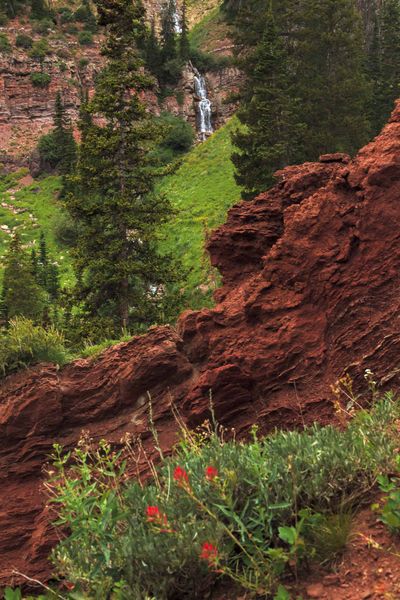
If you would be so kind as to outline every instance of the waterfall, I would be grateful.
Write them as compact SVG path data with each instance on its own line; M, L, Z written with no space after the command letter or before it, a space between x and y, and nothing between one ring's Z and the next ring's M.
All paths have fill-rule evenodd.
M177 5L176 0L173 0L174 12L173 16L175 31L176 34L181 34L182 32L181 20L178 9Z
M212 111L211 109L212 105L207 96L207 88L205 78L201 75L197 69L193 67L195 88L196 95L199 99L198 108L198 127L200 135L202 141L205 141L207 134L213 133L212 120Z

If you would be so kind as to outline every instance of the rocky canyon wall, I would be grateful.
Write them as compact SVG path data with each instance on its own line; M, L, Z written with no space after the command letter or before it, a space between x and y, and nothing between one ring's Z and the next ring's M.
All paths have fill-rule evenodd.
M400 104L377 140L363 148L354 160L342 155L324 156L321 161L288 168L279 173L277 186L254 200L239 204L230 210L226 224L213 233L208 246L212 261L222 274L223 286L216 294L216 307L183 314L176 329L171 327L153 328L148 334L110 349L96 360L80 360L61 370L45 364L3 380L0 391L0 583L19 583L15 570L45 580L52 572L46 559L56 536L51 524L42 485L42 469L54 442L73 448L84 429L95 439L106 438L118 446L125 435L140 436L149 455L156 455L148 425L148 397L152 399L154 419L162 447L168 451L175 440L176 425L170 407L172 400L189 426L196 426L209 416L209 393L212 397L219 422L243 436L255 422L263 433L277 426L292 427L317 420L325 424L333 418L333 397L330 387L346 369L361 389L365 369L372 369L383 389L399 389L400 326Z

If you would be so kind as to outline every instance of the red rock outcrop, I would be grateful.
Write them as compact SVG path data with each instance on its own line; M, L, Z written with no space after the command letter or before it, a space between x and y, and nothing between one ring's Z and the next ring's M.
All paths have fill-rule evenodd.
M50 575L46 557L54 538L41 490L42 468L55 441L71 448L85 428L93 438L104 437L117 444L126 432L143 437L144 446L152 453L152 439L147 426L147 393L151 394L155 422L163 448L171 448L176 427L169 407L172 399L191 427L208 417L210 390L219 422L243 435L254 422L265 432L277 425L290 426L316 420L326 422L333 416L330 386L347 368L356 381L362 381L364 369L371 368L385 388L399 386L400 320L400 103L382 133L351 162L343 155L282 170L276 187L252 201L236 205L229 213L227 223L213 234L209 244L212 262L223 274L223 287L216 293L216 308L183 314L176 330L171 327L154 328L148 334L108 350L97 360L80 360L62 370L46 365L8 378L0 389L0 583L12 582L14 569L42 579Z

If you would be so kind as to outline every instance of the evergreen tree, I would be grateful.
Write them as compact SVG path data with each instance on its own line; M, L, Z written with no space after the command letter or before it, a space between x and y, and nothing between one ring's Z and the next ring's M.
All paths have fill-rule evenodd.
M144 41L146 33L142 0L96 0L100 24L106 28L107 40L103 53L109 61L98 79L95 95L82 111L80 124L82 139L76 182L76 193L67 197L64 204L79 227L79 238L75 254L76 277L81 281L76 291L85 312L85 327L94 330L97 324L101 330L99 336L114 335L135 324L147 322L152 303L149 291L152 285L163 284L171 275L169 259L160 257L156 249L156 233L159 226L169 217L171 210L167 200L154 194L155 175L150 163L150 151L158 140L158 126L147 110L142 98L145 91L152 88L154 82L144 71L138 48ZM91 120L87 115L95 115L101 119Z
M61 175L66 175L73 172L77 158L77 150L75 141L73 135L70 122L66 115L64 104L63 104L60 91L56 94L54 120L54 128L53 132L55 145L58 151L58 170Z
M190 56L189 27L188 29L187 14L187 2L188 1L184 0L182 8L181 30L179 44L180 42L180 54L181 58L185 61L189 60Z
M49 10L44 0L31 0L31 18L34 19L40 20L45 18L49 16Z
M151 24L150 32L145 46L146 52L146 64L149 69L154 75L158 77L160 73L161 65L161 57L160 48L157 36L155 19L153 17Z
M295 97L288 64L288 56L275 21L271 7L266 16L264 33L256 50L248 59L248 78L247 85L251 95L239 111L238 115L241 122L245 127L233 134L233 142L240 151L233 155L232 159L237 169L236 180L243 188L243 198L252 197L270 187L273 182L273 173L279 168L302 159L302 137L304 129L299 117L299 104Z
M162 52L162 59L164 63L173 60L177 58L176 29L175 14L176 16L176 4L175 0L168 0L168 1L162 13L161 24Z
M7 320L17 316L24 316L31 319L36 322L40 322L45 304L45 295L43 291L36 282L32 272L32 266L29 257L22 247L19 235L15 234L10 243L5 259L5 264L3 280L2 303L2 313L7 315Z
M395 100L399 97L400 87L400 0L384 0L382 5L381 14L381 83L379 87L380 94L378 99L380 105L379 108L381 113L380 120L377 124L378 131L383 126L394 107Z
M370 92L364 72L364 49L360 14L355 5L354 0L305 0L297 13L297 24L295 54L295 66L298 81L297 94L301 101L302 117L307 126L307 130L305 150L307 159L316 159L321 153L337 151L354 152L367 141L370 133L368 120L366 116Z

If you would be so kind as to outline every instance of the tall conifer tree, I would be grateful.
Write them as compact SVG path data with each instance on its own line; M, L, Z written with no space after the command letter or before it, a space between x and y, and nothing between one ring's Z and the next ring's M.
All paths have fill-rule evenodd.
M45 296L44 292L36 282L33 274L31 261L29 256L22 247L19 235L15 234L12 239L5 258L5 264L3 280L2 303L2 308L3 316L6 315L7 320L17 316L23 316L31 319L36 322L41 322L44 306L45 308Z
M188 1L184 0L182 8L181 30L179 44L180 42L180 55L183 60L186 61L190 58L190 52L189 31L187 17L187 2Z
M246 84L250 94L238 114L240 120L244 127L233 135L233 141L239 151L234 154L232 159L237 169L236 180L243 189L243 197L247 198L252 197L270 187L273 182L273 172L288 164L302 159L302 136L305 130L299 118L300 107L295 95L288 65L288 56L274 18L271 6L266 15L265 28L262 38L255 52L248 57L248 80Z
M156 248L158 226L169 218L171 210L168 201L154 193L155 175L150 162L151 151L159 137L158 126L146 108L143 98L145 92L152 87L154 82L144 71L138 48L144 43L146 32L144 17L145 12L141 0L96 0L100 24L106 28L107 40L103 52L108 62L98 79L95 95L81 112L82 143L77 174L75 178L77 193L66 198L66 207L79 226L79 237L75 255L75 264L80 283L78 293L93 331L97 323L102 336L119 334L122 329L147 322L152 308L151 287L163 283L171 276L169 259L159 257ZM100 116L100 120L91 119L89 115Z
M307 126L306 144L305 149L307 159L316 159L320 153L337 151L354 152L368 140L370 132L368 120L366 116L370 92L364 72L364 49L361 17L354 0L308 0L303 2L297 13L297 23L295 56L298 85L297 93L302 105L302 116Z
M175 0L168 0L168 1L162 13L161 24L162 52L162 58L164 62L174 60L177 56L176 27L175 15L176 13L176 4Z
M382 79L381 88L380 99L382 103L381 110L382 112L380 126L383 126L394 107L394 101L399 98L400 92L400 0L384 0L382 5L381 14L381 75Z

